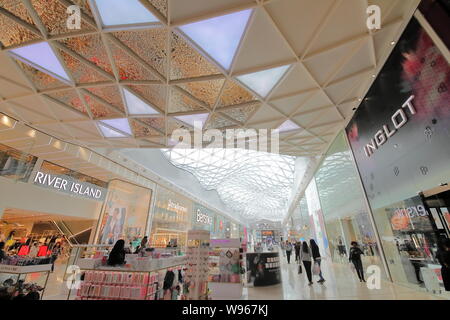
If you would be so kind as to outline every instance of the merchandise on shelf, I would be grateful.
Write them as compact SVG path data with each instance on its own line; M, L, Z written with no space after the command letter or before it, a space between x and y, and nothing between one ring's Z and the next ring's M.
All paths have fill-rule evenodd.
M210 232L203 230L190 230L188 233L187 250L186 254L187 258L186 285L187 285L186 290L184 293L187 300L208 300L208 273L209 269L208 262L210 243Z

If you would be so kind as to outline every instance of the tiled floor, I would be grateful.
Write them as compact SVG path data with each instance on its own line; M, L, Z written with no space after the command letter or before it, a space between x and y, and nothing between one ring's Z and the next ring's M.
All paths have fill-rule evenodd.
M421 292L404 286L396 285L386 281L381 281L380 289L369 289L366 283L361 283L351 269L348 264L332 264L325 260L322 264L323 277L327 280L323 285L317 283L318 277L313 275L314 284L309 287L305 272L298 274L298 266L295 261L288 264L282 257L281 273L282 271L282 283L274 286L248 288L244 289L244 299L257 300L263 300L267 299L278 300L427 300L444 299L426 292ZM450 298L450 294L445 296Z
M325 260L322 265L323 275L327 281L322 285L317 283L317 277L314 277L314 285L308 286L305 272L299 275L297 271L298 266L294 261L288 264L282 256L282 263L281 267L282 275L282 283L274 286L248 288L244 288L243 299L258 300L382 300L426 300L450 298L450 294L439 296L433 295L426 292L421 292L404 286L396 285L386 281L382 281L379 289L368 289L366 283L360 283L356 275L351 270L347 264L332 264ZM67 300L68 290L63 279L63 275L65 271L65 264L61 261L56 264L55 272L51 274L44 296L44 300Z

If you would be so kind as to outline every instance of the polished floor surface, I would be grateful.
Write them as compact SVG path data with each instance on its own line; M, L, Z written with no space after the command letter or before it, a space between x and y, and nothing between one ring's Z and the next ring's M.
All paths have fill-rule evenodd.
M424 291L423 292L410 288L398 285L385 281L381 281L379 289L369 289L366 283L361 283L354 272L350 268L348 264L343 264L331 263L326 259L323 261L322 266L323 275L326 280L325 284L317 284L318 276L313 276L313 285L309 287L305 272L298 274L298 265L294 260L288 265L285 257L282 257L281 271L282 277L282 283L274 286L245 288L243 298L251 300L264 300L268 299L275 300L435 300L450 298L450 294L445 294L441 296L434 295Z
M324 284L317 284L318 276L313 276L314 285L308 286L305 272L298 274L298 266L295 261L291 261L291 264L287 264L285 257L282 257L281 271L282 275L282 283L272 286L262 287L244 288L243 293L243 299L256 300L421 300L450 299L450 294L446 293L439 296L422 291L398 285L385 281L381 281L380 289L369 289L366 283L360 283L356 275L350 268L348 264L342 264L330 263L326 258L322 265L323 274L326 280ZM55 271L50 275L43 299L46 300L66 300L68 295L68 290L65 282L63 278L66 267L65 261L61 260L56 262ZM74 298L73 294L70 298Z

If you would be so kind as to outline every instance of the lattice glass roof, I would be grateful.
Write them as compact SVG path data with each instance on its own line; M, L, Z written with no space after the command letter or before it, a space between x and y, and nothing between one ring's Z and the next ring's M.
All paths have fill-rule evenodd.
M241 149L219 149L215 148L195 149L183 149L175 148L162 150L164 154L172 164L193 174L204 188L208 190L215 189L224 203L233 211L238 213L245 219L253 218L276 220L281 220L287 212L288 199L292 191L295 163L295 157Z

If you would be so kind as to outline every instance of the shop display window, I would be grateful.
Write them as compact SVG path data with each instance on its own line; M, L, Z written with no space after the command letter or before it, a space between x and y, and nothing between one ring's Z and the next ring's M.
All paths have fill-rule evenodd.
M186 244L187 231L191 229L192 223L192 217L193 203L191 200L163 187L158 186L156 194L152 223L152 227L150 240L153 247L166 247L175 246L184 247Z
M109 183L108 192L99 225L97 243L113 245L117 240L121 239L125 240L126 245L130 245L137 241L140 241L145 234L149 212L152 190L134 185L129 183L118 180L114 180Z
M30 175L37 160L37 157L30 155L5 145L0 144L0 176L21 181L25 182L28 181Z
M358 174L354 165L351 152L344 136L342 131L336 138L330 147L323 161L315 175L315 179L320 200L320 204L323 215L330 251L333 261L339 263L348 263L348 253L351 241L357 241L364 253L363 262L365 266L374 264L379 266L382 271L383 276L386 277L381 257L374 230L364 198L364 193L360 185Z

